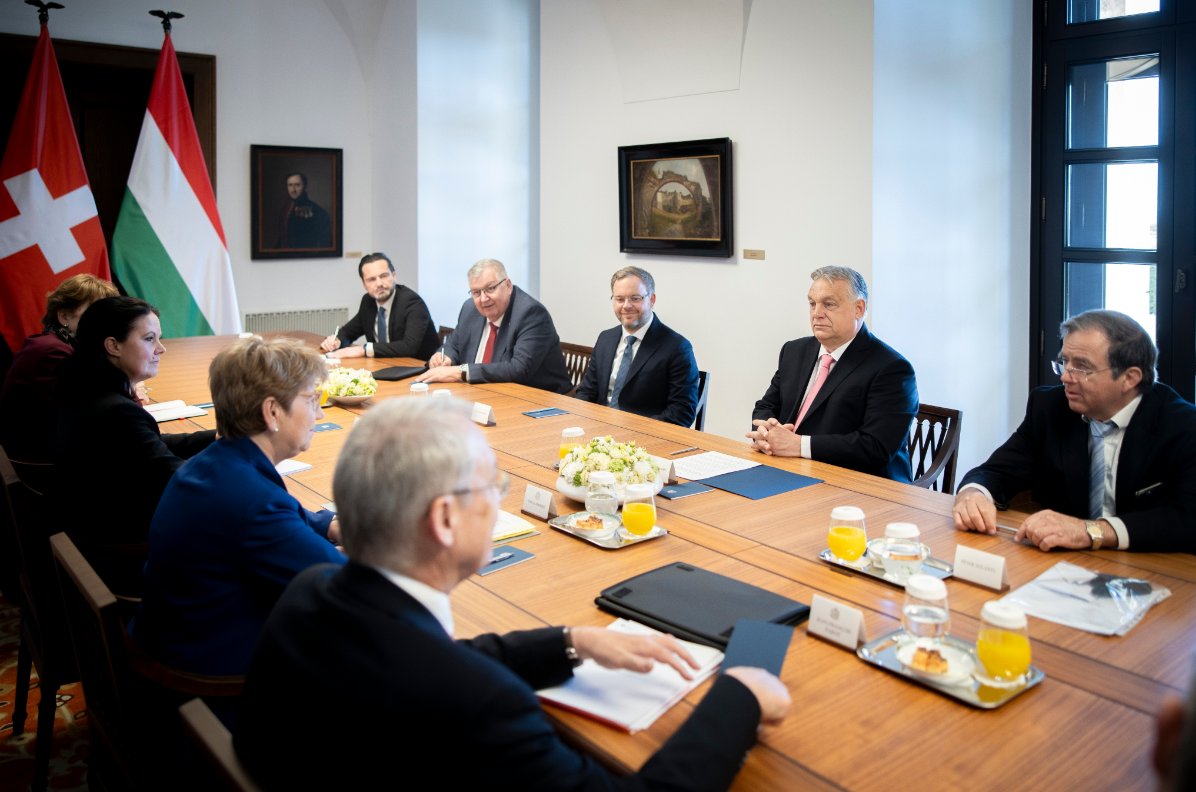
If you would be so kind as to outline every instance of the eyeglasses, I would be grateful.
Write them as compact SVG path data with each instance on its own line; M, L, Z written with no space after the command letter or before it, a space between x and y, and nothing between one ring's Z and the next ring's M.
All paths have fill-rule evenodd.
M504 471L498 470L495 481L490 484L481 487L471 488L463 488L452 490L449 494L456 495L464 495L487 490L493 488L497 493L500 500L506 496L509 492L511 483L509 474Z
M325 406L328 396L328 392L326 388L319 388L309 393L300 393L296 396L308 399L312 408Z
M1068 359L1061 357L1051 361L1051 367L1055 374L1062 377L1065 372L1074 378L1081 381L1085 381L1090 377L1095 374L1110 370L1110 367L1099 369L1093 369L1068 366Z
M622 306L625 304L630 303L633 307L638 306L647 298L643 295L633 295L628 297L618 296L612 296L611 299L614 304L618 306Z
M509 279L505 278L492 285L478 289L471 289L468 293L470 297L476 300L480 298L484 292L484 295L492 297L496 293L501 285Z

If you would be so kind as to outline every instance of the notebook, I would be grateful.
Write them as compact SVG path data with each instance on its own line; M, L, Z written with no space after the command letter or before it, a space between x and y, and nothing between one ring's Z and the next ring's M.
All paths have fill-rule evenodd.
M809 617L809 606L752 585L681 562L676 562L628 579L603 590L595 601L601 609L692 641L721 649L726 648L737 621L743 618L794 626Z
M427 371L427 366L392 366L372 372L375 380L384 381L396 381L419 375Z

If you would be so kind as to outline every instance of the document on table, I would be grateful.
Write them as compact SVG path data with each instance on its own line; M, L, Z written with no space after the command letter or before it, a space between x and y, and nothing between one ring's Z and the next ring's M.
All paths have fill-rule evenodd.
M145 405L145 409L152 415L157 423L180 419L207 415L207 411L196 406L187 406L183 400L175 400Z
M756 467L761 464L718 452L706 452L680 458L674 461L674 471L679 477L691 480L697 480Z
M280 475L284 476L303 471L313 468L311 464L294 459L286 459L276 465L276 469Z
M533 535L538 533L534 525L518 516L508 512L500 510L495 524L492 531L492 540L496 542L506 541L519 537Z
M680 641L699 663L699 670L693 670L694 680L686 680L668 664L657 663L650 672L643 674L623 669L606 669L589 659L574 670L574 677L562 685L536 691L542 700L582 714L633 734L650 727L658 718L714 672L722 661L724 655L719 650L687 641ZM617 619L606 628L632 634L658 634L652 628L624 619Z
M1101 635L1124 635L1137 624L1150 608L1172 595L1169 589L1140 579L1119 577L1091 571L1067 562L1059 562L1038 577L1006 595L1001 601L1016 605L1032 616Z

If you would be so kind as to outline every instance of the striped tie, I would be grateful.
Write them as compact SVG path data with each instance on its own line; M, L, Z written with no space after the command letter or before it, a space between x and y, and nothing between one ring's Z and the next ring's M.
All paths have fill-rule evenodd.
M1104 445L1105 437L1117 429L1117 425L1112 421L1101 421L1089 420L1090 434L1089 443L1090 465L1089 492L1089 511L1088 515L1090 519L1097 519L1102 518L1106 484L1106 469Z

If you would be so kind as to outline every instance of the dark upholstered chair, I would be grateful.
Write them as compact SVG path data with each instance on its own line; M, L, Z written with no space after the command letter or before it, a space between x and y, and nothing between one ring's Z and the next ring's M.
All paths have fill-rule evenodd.
M439 340L442 348L447 339L453 332L455 328L442 325L439 325L438 332Z
M949 494L954 494L962 412L958 410L925 404L920 404L909 438L909 448L914 485L936 490Z
M698 387L699 385L698 398L696 406L695 420L693 428L703 432L708 402L710 374L707 371L699 370Z

